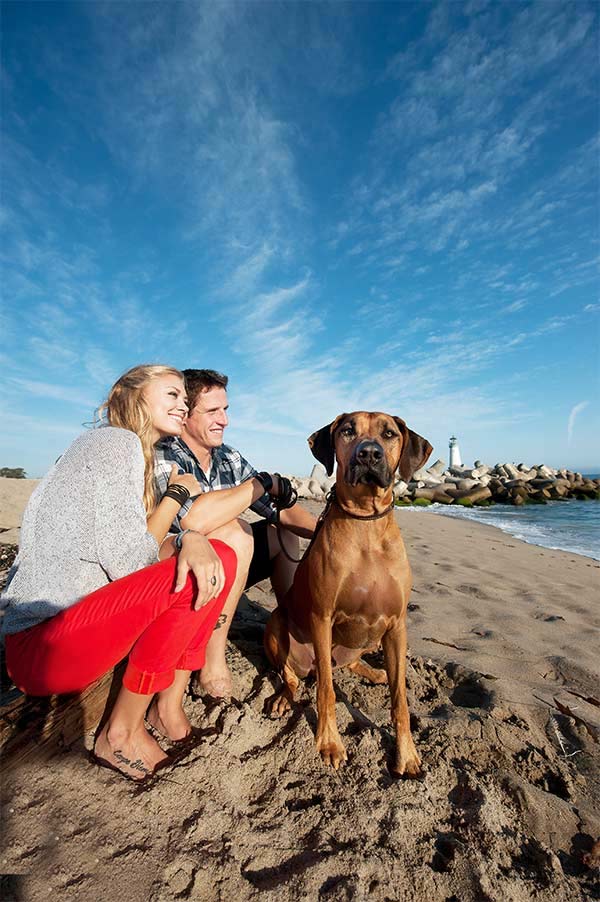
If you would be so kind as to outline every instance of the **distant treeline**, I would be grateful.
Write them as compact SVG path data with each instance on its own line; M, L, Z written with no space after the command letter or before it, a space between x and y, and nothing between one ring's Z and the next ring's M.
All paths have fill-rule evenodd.
M0 470L0 477L14 478L17 479L23 479L27 477L27 475L23 468L14 468L2 467Z

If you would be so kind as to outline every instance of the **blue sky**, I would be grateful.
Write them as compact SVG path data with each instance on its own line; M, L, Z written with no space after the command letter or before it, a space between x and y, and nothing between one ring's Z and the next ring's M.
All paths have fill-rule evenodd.
M31 476L40 476L79 432L121 371L141 361L214 368L230 375L231 424L226 437L259 468L307 474L313 464L305 437L344 410L382 409L401 416L447 460L448 436L457 434L464 460L511 461L600 470L598 216L598 4L585 2L301 3L144 3L111 3L2 3L2 378L0 466L23 466Z

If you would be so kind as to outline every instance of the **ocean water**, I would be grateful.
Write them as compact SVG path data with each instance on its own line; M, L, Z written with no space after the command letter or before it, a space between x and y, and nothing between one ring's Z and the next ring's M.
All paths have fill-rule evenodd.
M432 512L445 516L467 519L496 527L509 534L526 542L548 548L573 552L600 561L600 501L585 501L569 500L549 502L545 505L529 505L518 507L507 505L497 505L487 508L468 509L452 505L434 504L428 507L403 508L409 510Z

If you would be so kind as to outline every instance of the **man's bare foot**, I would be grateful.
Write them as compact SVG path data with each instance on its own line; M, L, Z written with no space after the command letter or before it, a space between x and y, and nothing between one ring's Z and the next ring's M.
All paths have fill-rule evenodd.
M210 696L216 699L226 699L231 698L233 691L233 687L231 675L227 667L225 665L225 671L211 673L205 668L195 677L194 688L197 694Z
M188 737L192 731L192 726L181 706L169 706L162 704L160 700L155 698L148 709L146 716L146 721L159 735L168 739L174 742L180 741Z
M113 767L129 778L138 781L154 773L158 766L165 763L169 757L149 734L143 726L132 732L112 725L109 721L95 741L94 754L99 763Z

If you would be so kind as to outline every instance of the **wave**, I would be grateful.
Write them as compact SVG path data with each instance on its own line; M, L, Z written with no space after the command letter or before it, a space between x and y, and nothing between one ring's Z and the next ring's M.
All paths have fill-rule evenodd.
M427 507L408 507L403 510L430 512L447 516L466 519L494 526L522 541L550 549L571 552L600 561L600 503L592 501L572 501L564 502L549 502L545 505L534 505L515 508L502 505L487 508L469 509L452 505L434 504Z

